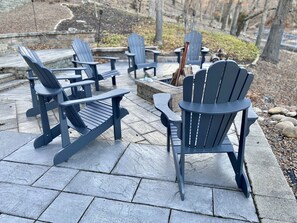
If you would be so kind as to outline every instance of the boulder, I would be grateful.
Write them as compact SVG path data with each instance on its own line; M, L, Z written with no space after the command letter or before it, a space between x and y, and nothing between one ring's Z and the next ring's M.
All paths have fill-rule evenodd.
M280 120L281 122L288 121L292 122L294 126L297 126L297 120L294 118L290 117L286 117Z
M284 128L282 132L284 136L291 138L297 138L297 127L287 127L285 128Z
M287 114L289 111L287 109L280 107L275 107L268 110L269 115L270 114Z
M280 121L285 118L287 117L284 115L279 114L275 114L271 116L271 119L276 121Z
M288 127L294 127L294 124L292 122L288 121L283 121L285 122L278 122L280 123L276 124L276 128L282 130Z
M295 117L297 114L297 112L295 111L290 111L292 112L288 112L286 115L286 116L291 117Z

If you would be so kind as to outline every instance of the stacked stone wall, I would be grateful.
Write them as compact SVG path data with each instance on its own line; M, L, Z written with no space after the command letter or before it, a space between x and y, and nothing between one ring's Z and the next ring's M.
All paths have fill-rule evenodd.
M76 38L80 38L90 43L94 43L94 37L95 33L89 32L74 32L76 33L68 32L42 32L38 33L34 32L30 33L6 34L0 34L0 55L17 52L17 46L22 45L28 47L32 49L43 49L66 48L71 48L72 41Z

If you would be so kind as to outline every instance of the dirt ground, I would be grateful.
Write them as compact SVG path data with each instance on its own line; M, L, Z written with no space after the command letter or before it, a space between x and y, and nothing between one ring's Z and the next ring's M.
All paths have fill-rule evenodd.
M297 139L292 139L284 137L279 131L274 128L275 124L272 123L267 112L269 108L277 106L287 107L288 109L296 111L297 107L297 80L296 76L297 64L297 54L292 52L284 51L280 51L280 61L277 65L263 61L260 59L255 66L248 66L248 70L254 73L255 77L250 91L250 95L253 102L253 106L261 109L259 122L267 138L287 180L291 186L297 199ZM83 9L76 6L65 7L56 1L44 2L34 2L34 6L36 13L36 22L38 31L53 31L58 23L57 30L68 30L69 27L88 30L93 29L96 24L94 21L87 21L87 24L76 20L87 20L87 18L94 18L94 13L86 4ZM32 3L20 7L8 13L0 13L0 33L7 33L34 32L36 29L32 7ZM130 33L132 29L133 24L139 22L138 18L131 16L131 14L125 13L106 7L103 12L106 17L102 21L102 29L112 33ZM79 3L79 0L68 0L66 4ZM70 19L59 23L63 19Z

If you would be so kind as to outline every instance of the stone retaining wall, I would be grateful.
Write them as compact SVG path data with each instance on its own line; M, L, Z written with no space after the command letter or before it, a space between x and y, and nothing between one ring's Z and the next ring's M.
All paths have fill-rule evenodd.
M77 32L66 32L35 32L29 33L7 34L0 34L0 55L11 53L15 53L17 50L17 46L22 45L32 49L44 49L65 48L71 48L71 44L74 38L80 38L90 43L94 43L94 39L95 33L91 32L83 32L85 31Z

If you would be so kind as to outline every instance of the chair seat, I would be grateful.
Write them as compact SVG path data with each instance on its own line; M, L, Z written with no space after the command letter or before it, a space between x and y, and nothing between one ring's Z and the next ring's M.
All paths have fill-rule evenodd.
M96 101L94 102L88 103L85 108L80 111L79 113L82 119L86 125L89 130L95 129L96 128L101 125L113 116L112 107L110 103L100 101Z
M144 68L148 68L157 67L157 63L156 62L152 62L150 63L139 63L136 65L138 69Z

